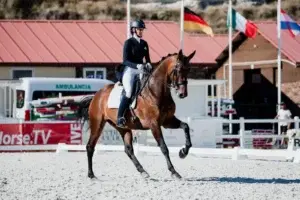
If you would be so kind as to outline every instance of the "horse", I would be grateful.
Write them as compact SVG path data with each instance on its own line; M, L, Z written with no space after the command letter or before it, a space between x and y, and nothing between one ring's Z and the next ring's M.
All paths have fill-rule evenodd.
M144 169L136 157L134 153L132 142L133 138L132 134L132 130L150 130L167 162L168 169L171 173L171 176L179 179L183 178L175 169L170 159L168 147L165 143L161 127L173 129L183 129L185 134L185 146L179 150L179 157L183 159L187 156L192 145L190 137L190 130L188 124L176 118L174 114L176 107L171 94L171 89L175 89L178 97L182 99L188 96L187 85L188 84L187 77L190 69L189 65L190 61L194 56L196 51L187 56L184 55L180 48L179 53L169 54L161 59L153 70L144 77L145 81L136 98L136 105L133 111L136 116L137 120L132 120L133 113L126 111L125 115L126 123L124 128L116 127L117 115L117 109L107 108L109 96L116 84L108 84L96 92L94 96L85 98L80 102L77 114L78 119L89 120L90 136L86 147L88 162L88 178L96 178L93 171L92 161L95 147L104 127L107 122L119 132L123 140L126 154L130 158L137 170L143 177L149 177L149 175Z

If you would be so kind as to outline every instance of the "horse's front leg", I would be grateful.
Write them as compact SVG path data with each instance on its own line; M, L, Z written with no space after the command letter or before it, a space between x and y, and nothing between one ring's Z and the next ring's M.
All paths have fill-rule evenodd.
M174 116L172 118L164 122L163 125L164 128L178 129L180 128L184 130L185 134L186 141L185 146L179 152L179 157L181 158L185 158L188 154L189 150L192 146L190 135L190 129L188 124L186 123L181 121Z
M160 126L159 125L155 125L151 127L151 130L154 137L157 142L157 143L166 159L168 168L172 175L173 176L175 176L177 178L181 178L181 175L177 172L176 171L170 159L169 152L167 145L165 143Z

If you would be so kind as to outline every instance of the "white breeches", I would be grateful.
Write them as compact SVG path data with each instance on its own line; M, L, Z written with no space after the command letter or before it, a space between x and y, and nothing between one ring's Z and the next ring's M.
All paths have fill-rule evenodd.
M131 68L127 66L126 66L124 70L124 72L122 80L123 86L126 93L126 97L129 98L131 97L133 90L133 86L135 77L139 74L140 74L139 78L141 79L143 74L141 70Z

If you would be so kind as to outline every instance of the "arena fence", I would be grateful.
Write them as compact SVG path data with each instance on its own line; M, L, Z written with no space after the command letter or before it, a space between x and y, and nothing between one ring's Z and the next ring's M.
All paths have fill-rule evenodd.
M267 157L273 159L283 159L297 163L300 163L300 144L299 117L296 117L292 120L285 120L285 122L294 123L294 129L290 130L287 135L254 135L244 128L246 123L277 123L284 120L270 119L261 120L249 119L245 119L241 118L237 120L218 119L222 124L226 123L239 124L239 135L224 135L220 134L215 136L215 139L230 139L234 138L239 140L239 146L232 148L206 148L192 147L189 153L197 156L220 157L226 157L234 160L250 158L258 158ZM81 134L82 127L79 123L72 121L25 122L21 121L17 122L0 121L0 152L13 151L56 151L57 154L70 151L85 151L85 143L87 134ZM149 131L135 131L136 140L134 143L134 148L137 155L156 153L161 153L160 148L155 145L151 144L145 135L149 135ZM285 139L289 140L287 149L254 149L247 146L249 142L256 138L271 138L273 141ZM103 151L124 151L124 146L122 145L121 136L115 144L106 143L106 144L101 143L96 145L96 153ZM170 154L178 154L182 145L168 145ZM192 132L197 136L197 130L193 130L192 122L197 120L197 117L188 117L187 120L191 127ZM111 127L107 127L105 132L112 132ZM184 144L185 140L181 138L179 143ZM183 130L178 130L183 135ZM212 120L210 119L200 119L203 120Z

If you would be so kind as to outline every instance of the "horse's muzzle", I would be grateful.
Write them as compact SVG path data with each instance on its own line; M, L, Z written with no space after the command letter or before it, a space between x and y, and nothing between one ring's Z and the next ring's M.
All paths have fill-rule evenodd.
M181 93L178 93L178 97L182 99L183 97L184 99L185 95Z
M187 97L187 86L185 85L180 85L178 89L177 94L180 99Z

